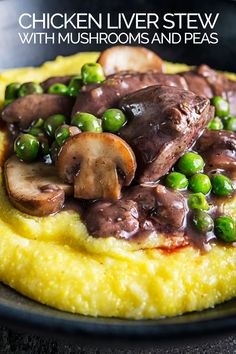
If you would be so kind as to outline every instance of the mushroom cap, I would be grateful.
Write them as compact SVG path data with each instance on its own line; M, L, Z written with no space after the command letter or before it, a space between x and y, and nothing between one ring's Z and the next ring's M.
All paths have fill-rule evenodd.
M31 123L39 118L45 119L50 116L54 114L63 114L67 116L70 116L74 102L74 100L70 97L60 95L50 94L43 94L37 95L33 94L18 98L8 105L4 107L1 113L1 116L3 120L9 123L17 123L20 128L27 128Z
M115 199L119 198L122 185L129 185L134 177L136 168L136 161L134 153L128 144L122 138L110 133L102 133L86 132L69 138L64 144L59 153L57 164L59 175L62 179L69 183L74 183L74 195L76 198L89 199L108 198ZM122 175L119 179L117 168Z
M129 71L129 70L141 72L145 72L149 70L155 70L163 73L164 64L161 58L157 54L150 50L146 48L142 47L120 46L114 46L103 51L98 59L98 63L102 65L106 76L116 73L120 71Z
M44 216L56 213L61 209L64 203L65 195L73 195L73 190L72 186L62 182L57 175L55 167L51 165L47 165L42 162L37 162L28 164L21 161L15 156L12 156L5 162L4 173L7 191L10 199L14 205L20 210L28 214L35 216Z

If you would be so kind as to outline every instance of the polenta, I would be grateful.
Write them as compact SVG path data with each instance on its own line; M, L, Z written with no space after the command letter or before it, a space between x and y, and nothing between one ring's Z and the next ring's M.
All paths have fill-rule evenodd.
M208 253L189 243L172 251L159 249L154 236L140 243L135 241L130 242L121 237L95 237L89 234L85 224L76 210L66 208L55 214L41 217L31 216L15 208L8 197L4 180L2 166L0 194L0 281L30 298L58 309L85 315L128 318L135 319L149 319L179 315L187 312L203 310L230 299L236 296L236 249L233 244L214 243ZM8 70L0 74L0 98L3 104L5 87L12 82L40 82L52 76L77 74L85 63L96 62L99 53L82 53L67 57L58 57L55 61L44 63L40 68L27 68ZM221 211L235 220L236 206L236 199L233 197L221 203ZM188 70L188 65L165 63L165 72L172 73ZM8 134L3 130L0 134L1 161L3 161ZM229 74L231 79L236 80L236 76Z

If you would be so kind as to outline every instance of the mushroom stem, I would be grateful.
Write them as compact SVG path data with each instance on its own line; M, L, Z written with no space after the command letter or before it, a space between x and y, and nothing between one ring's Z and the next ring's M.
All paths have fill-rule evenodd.
M83 160L81 167L81 172L75 177L74 182L75 187L74 190L74 195L76 198L89 199L107 198L112 199L117 199L120 197L121 185L120 186L116 168L116 164L110 159L105 157L100 157L102 158ZM106 173L103 172L106 171Z
M128 144L122 139L114 134L104 133L85 132L69 138L61 148L56 165L59 173L59 176L68 183L74 184L74 195L76 198L89 199L118 199L120 196L120 192L123 185L129 185L134 178L136 167L136 161L134 153ZM121 171L121 178L118 176Z

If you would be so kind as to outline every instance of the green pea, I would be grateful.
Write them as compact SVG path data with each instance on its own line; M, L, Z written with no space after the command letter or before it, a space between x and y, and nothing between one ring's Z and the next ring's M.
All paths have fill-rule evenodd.
M39 142L37 138L29 134L20 134L16 139L14 143L14 150L17 156L24 161L29 162L30 162L36 159L38 155L39 149Z
M65 85L60 83L56 83L52 85L51 85L48 90L49 95L50 94L65 95L69 94L68 93L68 87Z
M63 145L66 140L70 137L70 131L68 126L64 125L63 125L59 127L58 127L55 133L55 137L56 141L59 146Z
M112 108L105 111L102 116L102 122L103 130L106 131L113 133L114 133L118 132L125 123L126 122L126 118L124 114L121 110L113 108Z
M68 86L68 93L67 93L68 95L73 97L77 97L78 94L80 90L83 85L83 82L81 76L76 76L72 78Z
M192 217L192 222L195 228L201 232L204 233L206 233L212 230L214 226L214 224L213 220L210 215L205 212L204 212L201 210L195 210L195 211Z
M103 81L104 81L105 77L104 72L102 66L98 63L86 63L88 64L84 64L81 70L81 74L83 82L83 83L87 84L94 83L99 83Z
M227 130L231 131L236 132L236 118L232 116L229 116L225 118L224 124L224 128Z
M188 204L190 209L196 209L205 210L209 210L209 206L207 201L205 197L202 193L193 193L195 194L191 194L188 199Z
M58 157L58 154L60 150L60 146L58 145L56 141L54 141L51 146L50 149L50 155L53 162L55 163Z
M204 165L204 161L201 156L196 153L190 152L188 152L179 159L177 166L180 172L188 176L190 176L201 171L203 169Z
M47 118L44 123L44 129L48 136L53 137L54 137L56 129L60 126L66 123L66 118L64 115L60 114L56 114Z
M33 127L38 128L39 128L43 127L44 123L44 120L41 118L40 118L34 123Z
M29 132L28 133L36 137L37 137L44 134L42 129L32 126L34 127L30 128Z
M187 187L188 185L188 180L184 174L177 172L172 172L168 174L165 180L165 183L167 187L175 189L181 190Z
M44 135L43 129L44 121L42 118L39 118L33 125L29 130L29 132L28 133L37 137L41 135Z
M214 96L211 101L212 103L215 107L215 115L221 118L228 116L230 112L230 107L228 101L227 101L220 96Z
M44 92L42 87L38 84L33 82L26 82L28 83L23 83L20 87L18 91L18 95L19 97L23 97L27 95L34 94L42 94Z
M40 136L38 139L40 144L40 151L43 157L44 156L45 156L49 154L50 152L48 139L44 136Z
M223 216L222 216L215 219L215 225L214 229L216 236L225 242L232 242L236 241L235 223L234 221L231 217Z
M202 192L200 193L206 194L210 191L211 187L211 182L209 177L205 174L200 173L192 176L189 180L189 187L193 192L197 193Z
M17 98L18 96L18 91L21 85L19 83L15 82L13 82L6 86L5 93L5 100L13 100Z
M223 123L222 121L219 117L215 117L214 119L209 122L208 127L211 130L219 130L223 129L224 125L223 127Z
M82 130L83 131L99 132L98 133L102 132L101 121L101 120L97 118L93 115L88 113L82 112L77 112L72 119L71 124L72 125L76 126Z
M224 175L220 174L214 174L211 179L212 187L212 191L215 195L224 197L229 196L233 193L233 186L232 182L229 178Z

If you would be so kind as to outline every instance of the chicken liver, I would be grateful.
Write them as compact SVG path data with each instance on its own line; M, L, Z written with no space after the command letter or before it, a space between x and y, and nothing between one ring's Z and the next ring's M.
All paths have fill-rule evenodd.
M202 96L198 96L189 91L169 86L152 86L133 93L123 98L120 102L119 106L125 113L129 120L128 124L121 129L120 136L130 144L133 149L138 160L139 183L144 184L155 183L159 178L166 174L178 159L186 150L190 148L205 127L207 123L212 117L212 113L209 100Z

